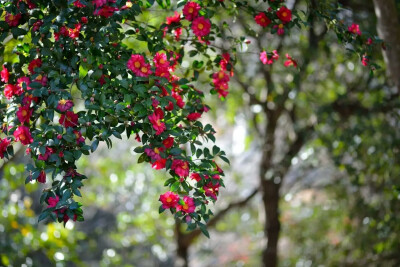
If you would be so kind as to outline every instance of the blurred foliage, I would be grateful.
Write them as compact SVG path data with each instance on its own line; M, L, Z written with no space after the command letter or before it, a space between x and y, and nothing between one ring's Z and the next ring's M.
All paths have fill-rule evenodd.
M307 66L298 70L275 66L273 71L274 89L269 95L265 93L266 82L262 73L257 51L242 51L234 78L244 78L251 92L262 98L267 98L272 108L286 87L290 88L289 98L285 103L286 108L295 106L296 124L285 115L280 122L283 149L294 128L305 126L310 119L318 122L312 136L292 163L291 169L295 187L291 184L282 189L281 213L282 231L280 245L281 266L399 266L400 228L400 144L399 105L384 106L391 91L379 51L374 51L382 68L372 76L363 69L357 57L352 57L339 45L334 43L335 35L327 33L314 50L308 51L309 41L306 32L295 32L283 42L283 49L297 59L300 66L311 52L311 59ZM83 189L86 219L81 225L67 224L67 229L50 223L37 225L38 203L32 203L37 185L22 186L24 179L20 174L24 166L11 163L5 164L0 182L0 202L3 208L0 218L0 259L2 265L19 266L23 264L30 266L43 266L44 261L49 266L58 263L81 266L172 266L175 246L173 220L156 212L158 204L156 200L163 185L163 174L135 164L136 159L128 148L133 144L124 141L115 143L114 149L110 151L99 148L98 154L81 160L78 167L90 178ZM264 224L259 197L243 210L232 211L217 224L210 240L200 239L191 249L191 263L195 266L259 266L263 240ZM225 104L209 99L211 110L207 119L214 120L219 135L231 136L241 117L246 123L244 149L233 155L232 146L226 148L233 162L245 154L259 155L260 141L257 136L257 125L266 121L258 105L251 102L239 84L235 83ZM240 173L240 169L250 165L254 170L259 159L252 158L238 166L233 165L234 173L227 179L232 192L223 191L224 199L236 199L241 192L248 188L253 177ZM361 1L352 1L356 6L364 4L362 12L343 12L343 20L358 20L362 28L374 33L376 24L371 6ZM361 103L354 110L332 109L332 102ZM327 166L333 168L333 174L315 175L310 183L309 176ZM267 46L269 39L265 38L261 41ZM317 24L318 30L323 30L322 24Z

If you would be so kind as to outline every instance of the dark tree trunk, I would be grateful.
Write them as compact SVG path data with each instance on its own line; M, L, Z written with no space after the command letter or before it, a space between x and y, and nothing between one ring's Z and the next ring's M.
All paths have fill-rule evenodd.
M177 258L175 262L175 266L178 267L188 267L188 260L189 262L188 254L188 250L191 243L192 242L188 242L188 237L187 239L185 235L181 230L181 223L177 220L176 219L175 228L175 237L177 249L176 256L177 254Z
M263 183L263 202L265 211L266 219L265 230L264 230L267 241L267 245L263 253L263 266L270 267L276 267L278 262L278 242L280 230L279 211L279 191L280 183L276 185L272 179L270 180L265 180Z
M387 65L388 73L397 89L396 93L400 94L400 28L399 17L397 9L395 0L373 0L375 8L375 13L378 21L377 28L380 38L384 40L386 45L386 50L383 50L383 53L386 64Z

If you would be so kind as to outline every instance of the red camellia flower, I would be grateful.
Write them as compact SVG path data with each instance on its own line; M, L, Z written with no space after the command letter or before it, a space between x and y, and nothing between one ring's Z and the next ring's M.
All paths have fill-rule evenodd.
M1 139L0 137L0 158L2 159L4 158L4 154L7 150L7 149L9 146L11 142L11 139L7 138Z
M5 65L3 65L3 68L1 72L1 81L5 83L8 83L9 79L9 72L7 68L6 69Z
M30 132L29 128L25 126L21 125L15 130L13 134L15 138L16 141L20 141L23 145L27 145L33 142L33 139Z
M290 54L286 54L286 58L288 59L284 62L284 66L287 67L292 66L297 67L297 62L290 56L288 55Z
M255 17L255 22L261 26L263 27L267 27L271 22L271 21L266 15L264 12L262 12L258 13Z
M14 27L19 25L19 20L21 19L22 15L19 13L15 15L14 15L10 13L6 13L5 18L5 20L10 27Z
M38 31L43 24L44 22L41 20L36 21L33 25L32 28L32 30L33 32Z
M200 5L198 3L192 2L187 2L184 7L182 11L183 14L187 20L191 21L197 17L198 17L199 10L201 9Z
M274 25L273 28L276 29L277 29L277 34L279 35L283 35L285 31L284 28L284 24L280 24L278 25Z
M93 15L96 15L107 18L111 17L114 13L115 12L119 10L118 8L109 6L104 6L100 9L96 9L93 13Z
M166 128L165 123L161 122L164 116L163 111L159 108L157 108L154 113L148 116L148 118L153 127L156 131L156 135L160 135Z
M38 156L38 160L40 160L47 161L48 159L55 151L54 149L50 147L46 147L46 149L45 154L41 154Z
M32 110L28 107L30 106L21 106L16 113L17 116L19 120L22 124L27 123L29 124L30 118L32 115Z
M52 197L51 196L48 200L48 208L56 207L56 206L59 201L59 196L54 197L56 198Z
M135 54L131 56L127 63L127 67L137 76L142 77L148 77L151 73L152 75L151 67L149 64L145 63L144 57L142 55L138 54Z
M190 113L187 117L188 120L190 121L194 121L200 118L201 116L201 114L197 112L192 112L194 113Z
M152 168L156 170L159 170L165 168L166 164L166 159L162 158L158 160L153 163L152 164Z
M40 58L36 59L35 59L30 62L28 66L28 69L32 74L35 73L34 69L36 68L40 68L42 64L42 62Z
M61 112L64 112L68 110L74 106L72 105L74 105L72 100L68 100L63 99L59 100L57 107L57 110Z
M62 114L58 122L66 128L70 127L74 127L77 126L78 122L78 114L76 114L72 111L68 111L64 114Z
M176 10L174 13L174 16L168 17L166 19L166 24L169 25L173 24L174 23L179 23L180 21L180 15Z
M210 197L214 199L215 200L217 200L217 196L219 191L220 184L218 183L215 184L215 185L211 182L203 186L203 188L205 192L205 195Z
M354 34L356 34L360 36L361 36L362 33L361 32L358 24L353 23L352 25L348 27L348 31Z
M197 181L198 183L201 179L201 176L197 173L192 173L190 176L190 178Z
M170 64L165 53L161 53L157 52L153 59L153 61L156 67L159 68L166 68L170 66Z
M77 23L76 25L75 23L75 28L71 29L73 28L68 29L68 35L71 39L75 39L79 37L81 27L82 27L81 23Z
M87 7L85 5L80 2L80 0L77 0L72 4L76 7L80 8Z
M37 179L38 182L41 183L46 183L46 173L42 170L39 175Z
M188 196L184 196L183 200L185 204L183 205L178 205L177 207L177 211L182 211L188 213L193 213L195 210L195 204L193 198L192 198Z
M107 3L109 1L107 0L93 0L92 3L97 7L101 7Z
M211 24L210 20L203 17L199 17L193 20L191 28L196 36L201 37L205 36L209 34L211 29Z
M169 137L162 141L162 142L166 149L168 149L172 147L174 143L174 138L170 136L171 137Z
M282 6L277 12L276 14L280 20L284 23L290 22L292 18L292 14L291 10L284 6Z
M177 194L170 191L165 193L161 195L160 194L159 202L160 200L162 204L162 208L167 209L171 208L175 208L177 205L179 201L179 197Z
M80 143L84 143L85 142L85 138L83 137L81 132L79 131L74 130L73 132L76 138L76 142L78 146Z
M185 106L185 102L183 101L182 96L175 92L172 92L172 97L176 100L177 104L178 107L183 108Z
M364 66L368 66L369 62L369 60L366 55L363 55L362 58L362 65Z
M18 87L16 85L8 84L6 85L5 86L4 91L4 95L5 95L7 99L11 99L14 95L17 90L18 92Z
M171 169L172 170L180 177L187 177L189 174L189 165L187 161L179 160L177 159L172 162Z

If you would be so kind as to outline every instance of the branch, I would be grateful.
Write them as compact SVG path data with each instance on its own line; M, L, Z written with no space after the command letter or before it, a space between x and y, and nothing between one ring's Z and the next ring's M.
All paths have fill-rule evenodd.
M231 203L225 208L221 210L216 214L214 216L207 224L208 228L214 227L217 223L219 221L231 210L235 208L243 207L244 206L256 195L257 195L259 188L255 188L247 197L239 201ZM201 233L202 232L198 229L197 229L189 233L183 233L177 228L178 233L181 235L181 241L184 245L188 247Z

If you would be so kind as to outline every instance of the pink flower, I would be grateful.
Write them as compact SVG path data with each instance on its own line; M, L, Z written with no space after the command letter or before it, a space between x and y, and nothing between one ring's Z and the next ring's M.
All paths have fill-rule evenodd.
M276 29L277 29L277 34L279 35L283 35L285 31L284 29L284 25L282 24L278 24L280 25L274 25L273 28Z
M362 33L361 32L359 28L359 25L354 23L352 25L348 27L348 31L354 34L358 34L357 35L361 36Z
M288 55L290 54L286 54L286 58L288 59L284 62L284 66L287 67L292 66L297 67L297 62L290 56Z
M165 193L161 195L160 194L159 202L160 200L162 204L162 208L167 209L171 208L175 208L177 205L179 201L179 197L177 194L170 191Z
M76 130L73 131L73 132L76 138L76 142L78 146L80 143L84 143L85 142L85 138L83 137L81 132Z
M29 87L29 86L31 82L29 78L24 76L24 77L19 78L17 81L17 86L19 90L16 92L15 93L15 94L20 95L22 94L24 89L22 88L24 87L23 84L25 84L27 90L31 90L33 88Z
M11 139L7 138L1 139L0 137L0 158L2 159L4 158L4 154L7 150L7 149L9 146L11 142Z
M20 141L23 145L27 145L32 143L33 141L29 128L21 125L15 130L13 134L15 138L16 141Z
M95 5L97 7L101 7L106 4L108 0L94 0L92 1L93 5Z
M194 121L200 118L201 116L201 114L197 112L192 112L194 113L190 113L187 117L188 120L190 121Z
M365 55L363 55L362 58L362 65L364 66L368 66L369 62L369 60L367 56Z
M156 131L156 135L159 135L166 130L166 128L165 123L161 122L164 116L163 111L159 108L157 108L154 113L148 116L148 118L153 127Z
M50 156L55 152L53 148L47 147L46 146L46 150L44 155L42 154L41 153L38 157L38 161L39 160L47 161Z
M204 17L199 17L193 20L191 28L192 28L193 32L196 36L201 37L205 36L209 34L211 29L211 23L209 19L205 19Z
M32 110L28 107L30 106L20 106L16 114L19 120L22 124L27 123L29 124L30 118L32 115Z
M179 23L180 21L180 15L176 10L174 13L174 16L168 17L166 19L166 24L169 25L173 24L174 23Z
M9 72L7 68L6 69L5 65L3 65L3 68L1 72L1 81L5 83L8 83L9 81Z
M204 186L203 187L204 191L205 189L205 195L210 197L214 199L215 200L217 200L217 196L219 191L219 188L220 186L218 182L215 186L212 182L211 182Z
M40 27L43 25L43 21L41 20L39 20L35 22L32 27L32 31L34 32L39 31Z
M56 206L59 201L59 196L54 197L56 198L50 197L48 200L48 208L51 208L56 207Z
M278 56L277 50L273 50L272 55L269 59L266 51L261 52L260 55L260 59L263 64L267 64L270 65L274 63L274 61L278 60L279 58L279 54Z
M264 12L262 12L258 13L255 17L255 19L254 17L256 23L263 27L267 27L271 22L272 21L268 18Z
M146 77L153 73L150 68L151 68L149 64L145 63L144 57L142 55L138 54L133 54L127 63L127 67L137 76L142 77Z
M197 17L198 17L199 10L201 9L200 5L198 3L192 2L187 2L184 7L182 11L183 14L185 18L186 19L190 21L191 21Z
M176 159L177 160L173 160L171 167L171 171L172 170L180 177L187 177L189 174L189 165L187 161L180 160Z
M74 104L72 100L68 100L62 99L60 100L59 101L57 106L57 110L61 112L64 112L70 109L74 106Z
M37 179L38 182L41 183L46 183L46 173L42 170L39 175Z
M188 196L184 196L183 200L185 204L183 205L178 205L177 207L177 211L182 211L188 213L193 213L195 211L195 207L196 207L194 202L193 198L192 198Z
M220 82L225 83L229 82L230 78L228 74L222 70L221 70L218 72L213 74L213 76L212 76L214 84Z
M157 52L153 59L153 61L156 67L158 68L162 67L166 68L169 67L170 64L165 53L161 53Z

